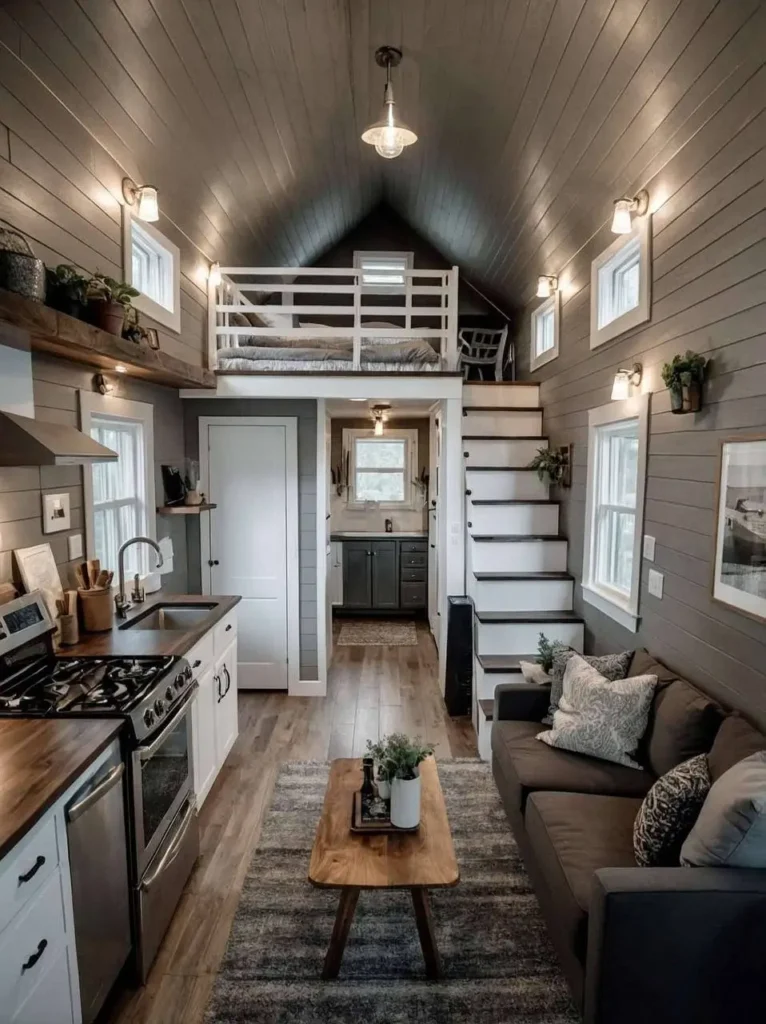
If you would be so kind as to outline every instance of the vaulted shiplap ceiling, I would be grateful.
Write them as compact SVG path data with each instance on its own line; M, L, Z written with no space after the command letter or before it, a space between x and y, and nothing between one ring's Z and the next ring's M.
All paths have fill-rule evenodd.
M654 176L735 90L747 89L763 59L766 6L758 0L46 0L3 0L0 10L0 40L27 65L127 171L160 187L163 209L207 255L229 262L310 263L383 199L474 279L511 304L528 300L538 272L555 272L610 215L611 199ZM360 131L380 110L383 77L372 58L380 44L399 45L406 58L393 79L402 117L416 129L421 140L396 161L383 161L359 140Z

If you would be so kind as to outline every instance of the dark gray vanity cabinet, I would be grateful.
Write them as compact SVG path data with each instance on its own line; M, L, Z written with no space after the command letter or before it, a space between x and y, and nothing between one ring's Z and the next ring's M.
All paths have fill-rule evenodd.
M427 607L427 544L426 540L371 539L343 539L343 600L340 610L353 611L420 611Z

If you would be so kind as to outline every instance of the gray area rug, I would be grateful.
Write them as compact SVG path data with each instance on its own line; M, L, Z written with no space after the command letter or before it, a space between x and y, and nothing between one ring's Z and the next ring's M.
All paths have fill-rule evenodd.
M578 1021L487 765L477 760L440 761L438 766L462 877L457 888L431 891L435 929L446 976L443 981L427 981L408 892L362 892L337 981L323 982L319 978L337 907L338 892L314 889L307 881L308 864L327 779L327 766L320 762L295 762L282 766L257 850L248 872L226 952L206 1017L207 1024L474 1024L573 1024Z
M336 643L341 646L416 646L418 642L416 626L413 622L370 621L361 620L345 621L341 626Z

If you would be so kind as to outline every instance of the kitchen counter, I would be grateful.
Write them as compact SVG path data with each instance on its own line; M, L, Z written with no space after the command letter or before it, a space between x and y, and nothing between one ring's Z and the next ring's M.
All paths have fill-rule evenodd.
M117 655L124 656L156 655L167 656L182 656L194 647L197 642L242 599L238 596L190 595L163 594L161 591L150 596L144 603L131 607L125 619L115 617L113 627L110 631L97 633L81 633L80 641L77 645L60 648L57 653L60 657ZM192 630L179 630L121 629L126 623L145 614L157 605L166 604L200 604L215 603L216 607Z
M333 532L330 536L330 540L359 539L386 539L420 540L427 539L429 533L425 532L401 532L397 531L389 532L345 531L340 532Z
M35 719L9 718L0 720L0 859L4 856L32 827L122 729L124 723L120 720Z

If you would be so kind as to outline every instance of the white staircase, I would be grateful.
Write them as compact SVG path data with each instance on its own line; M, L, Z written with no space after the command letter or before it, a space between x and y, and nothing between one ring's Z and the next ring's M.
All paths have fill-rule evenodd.
M582 651L584 627L582 619L573 613L573 578L567 572L567 540L559 534L559 506L549 499L548 488L528 466L538 448L547 446L536 383L467 383L463 389L463 437L466 489L466 588L474 603L474 724L478 733L480 757L489 760L494 690L499 683L522 682L518 661L534 659L540 632Z

